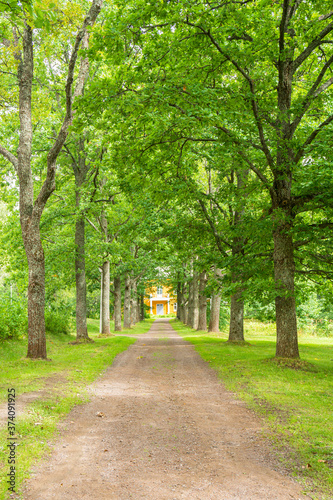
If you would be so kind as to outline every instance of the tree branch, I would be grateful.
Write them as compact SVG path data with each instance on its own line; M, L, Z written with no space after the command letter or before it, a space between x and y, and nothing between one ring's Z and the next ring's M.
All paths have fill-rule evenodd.
M295 156L295 165L301 159L304 153L305 148L313 142L313 141L321 130L326 126L333 121L333 114L332 114L314 130L299 149L296 155Z
M198 202L201 207L205 217L212 230L214 236L216 241L217 246L220 252L226 257L226 253L222 246L222 240L218 233L218 232L215 226L208 213L204 203L202 200L198 200ZM230 247L231 249L231 247L227 242L223 241L223 243Z
M100 232L98 228L94 224L86 215L85 218L87 221L95 231Z
M309 56L321 43L323 38L329 33L333 30L333 23L329 23L308 46L294 61L293 64L293 72L295 72L298 68Z
M93 0L92 4L86 17L85 18L81 28L77 34L71 56L69 60L66 87L66 114L63 123L56 139L47 157L47 175L39 194L36 200L35 204L41 208L45 206L47 200L55 188L55 180L56 160L64 144L68 134L68 127L71 125L73 117L73 99L78 96L78 92L82 90L82 82L84 82L88 68L85 59L82 63L80 68L77 82L77 86L74 92L74 97L72 94L72 89L76 64L80 47L82 41L87 40L86 36L87 28L93 26L102 8L103 0Z
M15 155L14 155L6 149L0 145L0 154L9 161L13 165L16 172L17 172L18 166L18 160Z
M318 86L324 77L326 72L330 67L333 61L333 54L323 67L316 80L303 101L301 107L301 111L295 119L291 125L292 134L294 133L298 125L311 104L315 98L323 92L330 86L333 84L333 77L328 80L318 88Z

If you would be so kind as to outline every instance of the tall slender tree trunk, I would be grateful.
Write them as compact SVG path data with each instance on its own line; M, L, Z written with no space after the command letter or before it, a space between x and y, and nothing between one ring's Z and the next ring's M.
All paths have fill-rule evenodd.
M17 160L11 160L18 173L20 189L20 221L23 240L28 262L29 273L28 296L28 351L27 356L31 358L46 358L45 320L44 316L45 300L45 262L39 227L42 213L46 202L38 197L34 204L34 192L31 168L32 123L31 118L31 98L33 74L33 51L32 28L26 24L23 33L23 59L19 66L19 104L20 134ZM46 194L46 200L55 188L51 186L50 192Z
M104 261L102 268L102 334L110 335L110 261Z
M277 332L276 357L299 358L297 331L296 309L294 289L294 279L295 267L293 251L293 240L292 233L294 216L292 198L292 188L293 172L295 164L295 153L292 148L293 135L296 129L291 122L291 108L293 84L293 76L296 69L294 62L295 43L289 37L289 28L293 9L290 8L289 2L284 2L282 18L280 26L280 37L279 42L280 52L278 62L278 83L277 87L279 122L276 162L272 169L274 177L273 186L270 191L273 211L273 230L274 250L273 254L276 295L275 303L276 307L276 322Z
M208 330L210 332L219 332L219 323L220 313L221 295L219 294L215 294L211 296L210 313L210 318Z
M177 301L177 309L179 316L179 320L183 323L185 323L185 284L184 281L181 285L180 297L179 304Z
M186 323L189 327L193 324L194 310L194 301L193 278L190 278L188 285L188 297L187 314Z
M114 331L121 331L122 328L121 323L121 280L120 276L115 276L114 279Z
M197 330L201 330L206 331L207 329L207 298L205 294L204 293L207 283L207 275L205 270L200 273L199 280L199 316Z
M131 326L131 281L129 276L127 275L125 279L124 303L124 320L123 325L124 329L129 329Z
M78 341L89 340L87 328L87 312L86 289L85 257L85 222L83 217L81 217L76 221L75 234L75 243L76 249L75 264L76 286L76 337Z
M234 268L232 271L232 283L236 286L236 290L231 297L230 306L229 342L244 342L244 301L242 297L242 292L244 288L244 277L240 260L244 253L244 238L240 236L233 237L232 246L232 252L234 263ZM248 175L248 170L236 170L237 186L237 192L241 193L244 187L247 183ZM239 227L243 219L244 211L244 207L243 209L234 211L233 222L234 226L239 232ZM247 197L247 193L243 196Z
M193 295L192 304L192 308L190 321L190 325L193 329L197 329L199 316L199 289L198 276L198 272L194 269L193 273L192 290Z
M81 138L78 142L79 159L77 163L74 159L72 165L75 178L76 198L76 208L78 216L75 228L75 247L76 251L75 256L76 295L76 337L78 341L85 341L90 340L88 335L87 326L87 310L86 287L85 254L85 222L83 214L80 212L81 192L81 188L86 179L87 174L90 168L85 162L84 147L84 139Z
M180 313L181 309L180 303L181 304L183 299L182 297L181 284L179 280L177 282L177 311L176 316L178 320L180 320L181 312ZM178 275L179 277L179 272Z
M145 310L144 295L142 292L140 295L140 321L143 321L145 318Z
M131 326L135 325L137 321L137 283L135 279L131 279L131 297L130 301L131 305L130 304L131 315L130 313L131 319Z
M183 294L183 323L187 325L188 323L188 313L189 295L189 283L185 284L184 283Z
M244 340L243 315L244 317L244 303L240 290L231 296L230 321L229 331L229 335L228 342L243 342Z
M141 295L138 291L138 281L137 279L136 286L136 323L140 322L141 318L141 314L140 310L141 306Z

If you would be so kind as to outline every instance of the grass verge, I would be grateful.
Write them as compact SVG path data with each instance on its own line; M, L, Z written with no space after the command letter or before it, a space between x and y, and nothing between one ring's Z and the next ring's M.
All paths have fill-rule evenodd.
M204 332L197 332L175 320L170 322L177 332L194 345L196 350L218 372L226 387L242 399L264 419L264 434L270 440L278 458L283 464L303 485L308 495L313 499L332 500L333 482L333 437L332 414L333 350L332 339L326 338L304 337L300 338L300 354L303 361L291 369L288 363L274 361L275 345L271 330L257 322L246 321L245 329L247 344L237 345L226 343L227 334L208 334Z
M2 369L0 375L1 400L4 419L7 413L6 402L8 388L15 388L17 402L25 394L33 391L42 390L40 394L35 394L36 399L25 407L22 415L18 415L15 432L17 438L16 457L16 491L18 491L23 480L29 476L29 471L34 463L49 449L49 441L56 435L58 421L63 419L75 405L80 404L88 400L86 389L87 385L97 378L113 361L117 354L127 349L136 339L124 336L99 337L99 320L88 320L88 327L89 335L95 342L76 345L68 344L76 338L71 335L47 335L48 356L52 361L26 359L27 341L23 340L3 342L0 347L0 362ZM9 498L7 481L8 467L8 454L7 443L8 433L6 420L2 419L0 429L0 500ZM138 324L130 330L122 330L122 334L134 334L147 332L151 326L152 320L147 320Z

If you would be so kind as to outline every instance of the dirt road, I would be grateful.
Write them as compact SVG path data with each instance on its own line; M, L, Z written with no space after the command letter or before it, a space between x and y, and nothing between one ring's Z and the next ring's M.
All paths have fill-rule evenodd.
M160 500L193 499L207 500L256 499L260 500L305 499L300 487L277 470L264 443L259 436L260 422L244 405L232 397L218 380L215 372L196 353L191 345L181 339L165 319L155 321L149 333L140 336L137 342L116 358L114 363L99 380L91 386L92 402L76 408L69 415L60 438L54 446L51 457L40 464L25 488L24 499L31 500L131 499Z

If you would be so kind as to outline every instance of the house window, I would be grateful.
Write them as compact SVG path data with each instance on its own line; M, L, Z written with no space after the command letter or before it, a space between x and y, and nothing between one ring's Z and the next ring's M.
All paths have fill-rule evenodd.
M174 312L178 311L177 310L177 303L174 303L173 306Z
M163 287L159 286L157 288L157 297L162 297L163 293Z

